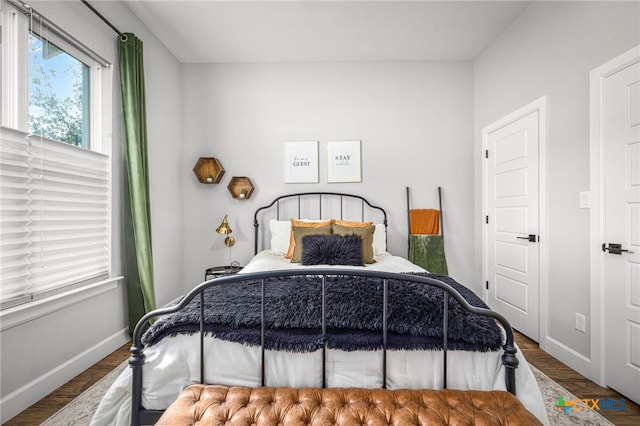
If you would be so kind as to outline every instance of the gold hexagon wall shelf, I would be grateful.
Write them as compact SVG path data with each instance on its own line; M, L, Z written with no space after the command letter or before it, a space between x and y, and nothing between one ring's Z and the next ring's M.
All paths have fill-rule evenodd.
M234 176L231 180L227 187L229 191L234 199L248 199L251 195L254 190L254 186L249 178L245 176Z
M220 161L214 157L200 157L197 161L193 169L193 171L200 183L207 184L215 184L219 183L223 176L225 171Z

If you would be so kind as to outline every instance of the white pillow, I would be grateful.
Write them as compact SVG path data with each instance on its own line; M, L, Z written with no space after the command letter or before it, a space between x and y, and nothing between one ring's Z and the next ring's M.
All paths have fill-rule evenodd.
M373 244L372 242L374 256L376 255L383 254L387 252L386 238L386 229L384 224L376 224L375 227L373 237Z
M290 242L291 227L291 223L289 220L283 221L279 221L275 219L271 219L269 223L271 235L270 249L277 254L285 255L287 254Z

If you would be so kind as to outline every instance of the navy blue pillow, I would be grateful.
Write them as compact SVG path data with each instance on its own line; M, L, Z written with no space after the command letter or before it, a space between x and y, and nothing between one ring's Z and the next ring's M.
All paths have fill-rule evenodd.
M303 237L302 265L336 265L363 266L364 264L362 249L362 238L358 235L310 235Z

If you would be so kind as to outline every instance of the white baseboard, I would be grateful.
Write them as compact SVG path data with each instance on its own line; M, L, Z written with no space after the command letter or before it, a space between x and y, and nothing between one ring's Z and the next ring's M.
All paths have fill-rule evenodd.
M4 423L26 409L57 388L93 365L129 341L128 328L125 328L48 372L42 375L2 398L0 402L0 423Z
M552 356L587 378L590 378L591 370L591 360L573 349L558 341L548 336L546 338L545 351Z

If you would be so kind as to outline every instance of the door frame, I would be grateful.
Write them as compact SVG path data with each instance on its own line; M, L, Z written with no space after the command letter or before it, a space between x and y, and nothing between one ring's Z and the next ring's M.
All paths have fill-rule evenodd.
M487 213L487 164L484 158L485 152L488 148L488 140L489 134L498 129L514 122L534 112L538 112L539 126L538 167L538 244L539 253L538 270L539 287L538 326L538 337L540 349L546 350L547 332L548 282L548 244L547 219L547 97L543 96L492 123L482 129L482 210L482 272L483 282L488 281L487 260L487 229L484 218ZM489 300L489 292L484 285L482 294L484 300L487 304Z
M603 159L603 147L604 143L602 126L604 110L603 106L604 94L604 81L610 76L623 69L640 61L640 45L639 45L598 67L590 72L590 200L591 204L590 219L590 261L591 337L590 351L591 355L590 366L591 380L602 386L606 386L605 367L604 322L605 297L603 272L605 259L602 255L601 245L604 241L604 217L603 210L604 206L603 173L604 168Z

